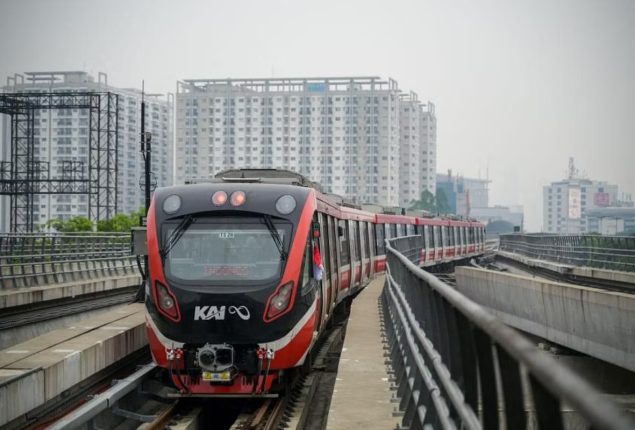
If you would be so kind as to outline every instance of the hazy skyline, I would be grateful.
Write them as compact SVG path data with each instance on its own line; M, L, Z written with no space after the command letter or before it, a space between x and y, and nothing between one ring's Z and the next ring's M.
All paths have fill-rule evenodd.
M575 157L577 167L590 178L618 184L621 192L635 193L635 15L635 1L462 1L444 2L422 1L334 1L306 2L273 0L268 2L148 1L2 1L0 5L1 78L26 71L79 70L108 73L110 85L139 88L143 78L151 92L174 92L177 79L327 76L378 76L395 79L402 90L417 92L421 100L435 102L438 121L438 172L452 171L469 177L484 177L489 169L491 204L524 205L527 228L538 231L542 224L542 185L564 178L569 156Z

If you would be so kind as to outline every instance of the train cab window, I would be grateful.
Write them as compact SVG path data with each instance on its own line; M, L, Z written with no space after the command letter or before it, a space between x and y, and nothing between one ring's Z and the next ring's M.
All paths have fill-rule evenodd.
M341 258L341 264L346 265L350 263L349 238L349 231L346 220L340 220L339 225L343 230L343 235L339 237L340 252Z
M178 240L174 243L165 259L165 270L168 280L173 279L177 281L193 283L210 283L229 284L246 282L259 283L272 281L280 276L285 263L281 255L288 255L292 224L274 219L273 224L274 231L270 231L260 217L228 218L220 218L213 219L201 217L181 234ZM177 222L164 224L162 235L163 247L178 227Z
M385 230L384 225L380 224L375 224L376 244L376 254L379 255L384 255L385 253L385 242L384 244L385 236Z

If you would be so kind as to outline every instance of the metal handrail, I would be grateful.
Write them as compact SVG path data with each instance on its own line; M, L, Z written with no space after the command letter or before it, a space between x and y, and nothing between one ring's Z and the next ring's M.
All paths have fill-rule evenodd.
M532 258L551 261L576 266L586 266L607 269L629 271L635 271L635 237L584 235L542 235L536 234L530 235L512 234L500 236L500 250L520 254Z
M10 287L17 288L37 286L51 282L62 282L93 279L108 275L123 274L133 274L137 272L135 257L131 253L129 233L101 233L88 232L84 233L0 233L0 287Z
M28 233L24 234L4 233L0 235L0 265L34 262L50 262L75 260L87 258L130 255L130 233Z
M419 429L429 425L435 428L499 428L503 418L508 429L527 428L534 417L525 410L525 401L531 402L535 410L535 420L540 428L560 429L564 427L561 405L566 404L573 407L593 428L614 429L635 429L635 422L602 397L578 376L538 349L526 338L500 321L482 307L415 265L394 246L400 239L386 240L387 264L386 286L382 295L387 334L391 350L392 364L397 378L400 407L404 412L403 427Z

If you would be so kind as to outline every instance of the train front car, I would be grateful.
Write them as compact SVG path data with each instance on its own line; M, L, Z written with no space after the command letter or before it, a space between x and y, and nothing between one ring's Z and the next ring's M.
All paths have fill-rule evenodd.
M303 266L316 206L315 192L311 188L288 185L222 182L163 188L156 191L149 211L147 231L149 267L149 280L146 297L148 337L154 361L166 370L175 386L185 395L250 395L276 392L284 383L285 371L302 364L313 342L317 303L314 283L302 281L309 269Z

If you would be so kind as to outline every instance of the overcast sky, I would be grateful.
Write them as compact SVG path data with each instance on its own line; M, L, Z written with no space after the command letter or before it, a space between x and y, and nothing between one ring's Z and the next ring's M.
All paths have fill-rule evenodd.
M536 231L542 227L542 185L564 178L569 155L589 178L617 183L622 191L635 194L635 0L564 0L368 1L324 0L317 2L269 0L237 1L0 0L0 80L16 72L54 70L83 70L108 73L110 85L138 88L145 78L147 91L174 92L176 79L374 75L397 80L401 90L418 92L420 99L435 102L438 121L438 172L452 171L483 179L489 169L491 203L509 205L520 204L525 206L526 227Z

